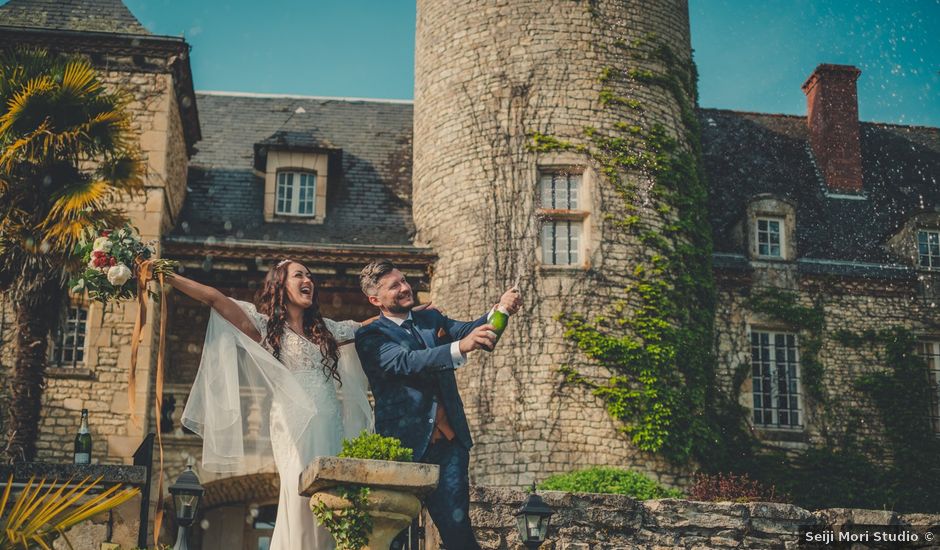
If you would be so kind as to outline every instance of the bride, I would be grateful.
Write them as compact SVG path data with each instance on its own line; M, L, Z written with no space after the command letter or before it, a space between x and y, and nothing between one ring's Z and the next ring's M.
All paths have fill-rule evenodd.
M317 524L308 506L308 499L299 495L298 480L303 469L316 456L334 456L340 452L343 437L355 437L362 429L373 430L372 412L367 399L367 382L353 344L357 321L337 322L320 316L317 288L304 264L284 259L269 271L259 294L258 306L228 298L216 289L175 274L169 281L175 289L212 308L199 370L183 414L183 424L203 437L203 469L228 474L243 474L264 465L267 457L274 460L280 479L280 494L271 550L304 548L329 549L335 544L327 529ZM269 409L269 444L263 433L245 426L253 422L258 426L264 409Z

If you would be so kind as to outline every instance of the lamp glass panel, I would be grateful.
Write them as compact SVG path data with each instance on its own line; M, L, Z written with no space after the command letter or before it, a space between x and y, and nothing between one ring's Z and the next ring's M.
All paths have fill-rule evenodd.
M534 514L526 514L527 531L528 539L531 540L542 540L539 537L541 530L540 523L541 525L541 516Z
M549 522L549 517L541 517L539 524L539 539L537 540L543 541L546 539Z
M195 517L196 510L196 506L198 502L198 497L193 494L180 493L175 496L178 516L182 519L191 519Z

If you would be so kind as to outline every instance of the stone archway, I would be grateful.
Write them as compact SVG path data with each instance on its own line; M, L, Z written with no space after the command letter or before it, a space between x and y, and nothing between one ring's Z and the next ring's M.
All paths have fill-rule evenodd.
M274 519L270 519L270 526L258 527L258 510L276 508L279 492L279 481L277 473L257 473L247 475L224 478L208 482L204 486L206 492L203 498L203 516L204 520L200 545L202 550L256 550L266 548L264 540L269 538Z

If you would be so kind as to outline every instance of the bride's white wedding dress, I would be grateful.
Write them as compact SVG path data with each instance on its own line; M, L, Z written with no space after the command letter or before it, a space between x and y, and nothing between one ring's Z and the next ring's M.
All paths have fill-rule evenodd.
M238 473L244 472L245 455L272 453L280 479L280 493L271 550L332 549L335 544L329 532L317 523L309 508L309 500L299 495L298 476L315 456L334 456L340 452L343 437L355 437L362 429L372 429L372 418L366 395L367 382L352 343L341 346L338 370L343 384L338 384L325 371L319 346L286 328L281 340L280 363L259 345L215 314L210 322L200 370L184 415L184 423L204 437L203 467L211 470ZM266 387L264 402L270 404L269 448L253 449L251 437L241 427L251 405L244 403L245 388ZM328 328L339 343L352 340L359 323L352 321L337 322L325 319ZM238 302L264 338L268 319L250 303ZM206 362L229 363L229 368L218 369ZM230 412L235 406L241 410L241 418L235 419ZM233 403L232 391L239 391L238 404ZM235 356L225 357L225 349L235 350ZM238 369L230 368L233 358L238 365ZM237 372L237 381L227 374ZM260 402L256 397L254 405L257 410Z

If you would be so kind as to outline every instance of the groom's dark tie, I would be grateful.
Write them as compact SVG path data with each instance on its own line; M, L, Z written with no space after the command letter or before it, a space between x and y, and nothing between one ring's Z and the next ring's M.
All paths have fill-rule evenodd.
M436 393L436 399L439 404L436 411L436 416L434 420L434 428L430 443L432 444L441 439L453 440L456 434L448 420L443 402L443 398L439 389ZM410 317L402 323L400 327L407 331L418 344L420 349L424 349L428 347L418 333L413 321Z
M420 349L426 348L427 347L423 340L419 335L412 319L408 318L400 326L407 331L412 338L418 345Z

